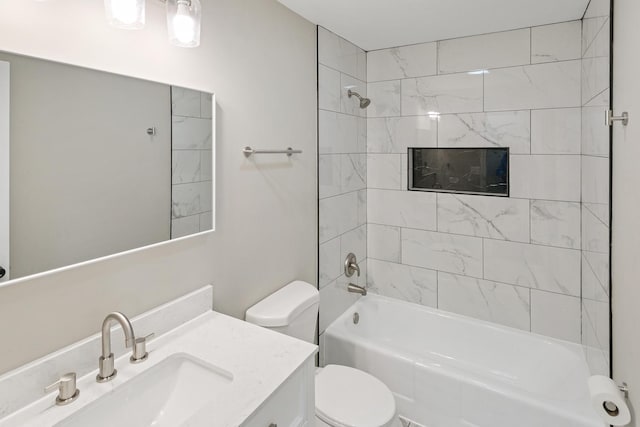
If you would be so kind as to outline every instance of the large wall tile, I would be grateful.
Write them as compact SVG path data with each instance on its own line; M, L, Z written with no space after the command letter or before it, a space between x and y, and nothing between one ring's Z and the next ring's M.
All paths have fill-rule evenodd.
M583 252L582 267L582 298L597 301L609 302L609 289L604 287L603 283L601 283L585 256L586 252Z
M191 117L201 117L201 92L189 89L173 86L171 86L172 115Z
M609 281L610 265L609 254L595 252L583 251L582 253L584 262L585 260L601 285L601 287L608 295L609 289ZM598 299L597 297L592 299Z
M354 153L359 152L358 118L344 114L320 110L318 119L319 121L319 154Z
M531 290L531 331L548 336L578 343L581 343L581 310L579 298L535 290Z
M611 0L591 0L585 14L584 18L590 18L598 16L609 16L611 6L610 5Z
M211 181L213 178L213 159L212 150L200 150L201 160L200 159L201 167L201 180L206 181Z
M433 75L437 73L437 43L425 43L394 48L367 52L368 70L367 82L372 82Z
M581 59L582 22L578 20L563 23L541 26L532 28L531 41L532 50L531 55L531 62L536 63L551 62L555 61Z
M609 57L611 48L610 37L610 28L611 18L606 17L602 26L598 28L594 38L590 39L587 37L583 38L583 49L587 49L584 52L583 57L587 58L600 57ZM587 22L591 20L585 20L585 26L587 26Z
M341 99L340 91L341 83L341 77L340 72L319 64L318 69L318 105L320 109L325 110L339 112Z
M353 76L362 81L367 81L367 53L363 49L357 48L357 65L356 74L357 75Z
M531 200L531 243L543 245L562 247L574 249L580 249L581 245L581 236L580 221L581 223L580 203L576 202L546 201L540 200Z
M583 300L583 315L588 319L595 334L596 343L598 348L608 350L610 338L609 339L610 333L608 325L610 312L610 307L608 301L603 302L588 300Z
M368 192L367 214L369 223L415 228L427 230L436 230L436 197L435 193L369 189Z
M530 64L530 30L528 28L518 30L440 41L438 48L438 66L440 74L521 65Z
M172 119L172 150L193 149L201 149L212 150L212 134L213 132L211 119L207 119L173 116Z
M592 375L602 375L609 376L610 370L609 342L607 342L603 345L599 344L594 325L591 323L598 318L592 319L589 316L588 309L582 303L582 342L588 364ZM608 316L607 318L598 319L605 324L609 323Z
M318 62L346 74L356 77L358 70L358 48L353 44L322 27L318 27Z
M608 89L610 84L610 61L609 57L597 57L593 58L584 58L582 61L582 104L587 105L599 95Z
M212 210L207 212L201 213L199 216L200 222L200 226L199 230L200 232L204 231L208 231L213 229L213 214Z
M582 201L590 203L607 204L609 203L609 158L586 156L582 156Z
M437 307L437 295L438 291L437 276L436 271L378 260L368 259L368 287L370 292L381 295L431 307Z
M530 290L526 288L446 273L438 272L438 308L448 311L529 331L530 327Z
M583 105L586 107L605 106L610 106L610 88L608 88L603 91L595 96Z
M335 280L341 275L342 260L340 258L340 238L338 237L319 245L319 287L321 288Z
M482 239L471 237L409 229L402 229L402 263L404 264L475 277L482 277L482 256L483 252Z
M340 265L344 267L344 261L349 253L352 253L356 255L359 264L360 264L367 259L367 225L362 225L357 228L346 233L341 236ZM361 276L364 271L361 265Z
M563 109L555 109L535 110L531 112L531 154L581 154L581 108L565 108Z
M609 250L609 227L593 214L590 210L583 206L582 211L582 248L584 251L597 252L608 254Z
M486 111L574 107L581 107L581 60L558 62L492 70L484 76L485 80L484 106Z
M582 107L582 143L581 152L585 155L607 157L610 155L609 132L610 128L606 124L604 118L609 106L598 106L594 107Z
M373 83L368 83L368 92L371 103L367 110L368 117L392 117L401 115L401 85L400 80L392 80L394 81L389 81Z
M609 16L597 16L599 17L585 18L583 21L583 25L581 41L581 49L582 55L587 57L600 56L606 56L604 55L587 55L587 53L593 44L599 36L603 36L608 39L610 35L603 33L603 30L609 31L609 28L604 27L608 25L609 20Z
M514 155L510 157L510 197L537 199L568 201L580 201L580 169L581 165L580 156L576 155L534 155L530 156Z
M329 325L341 315L352 305L358 300L359 295L347 291L348 280L343 275L335 281L320 289L320 299L319 326L319 332L323 333Z
M407 147L437 147L437 138L438 120L427 116L414 116L412 117L372 118L367 119L367 152L372 153L392 153L407 154Z
M341 156L341 174L342 192L347 192L361 190L366 188L366 181L367 175L366 166L366 154L347 154Z
M584 202L582 204L585 208L589 209L594 216L595 216L603 223L608 227L610 226L610 214L609 203L600 204Z
M358 223L358 196L357 191L321 200L319 202L319 238L321 244L357 227Z
M484 237L514 241L529 242L529 201L522 199L499 198L495 197L446 194L437 194L438 208L438 231L480 237Z
M427 115L435 113L454 113L479 112L483 110L483 75L462 73L456 74L402 80L402 115L406 116L417 115Z
M438 127L438 147L510 147L510 154L530 154L530 139L531 133L530 124L531 120L529 111L513 111L508 112L461 114L452 115L448 114L440 116Z
M211 210L212 202L212 181L202 182L172 185L172 218L175 219L198 214Z
M368 190L359 190L357 193L357 202L356 200L357 208L357 226L362 225L367 223L367 205L368 207L367 198Z
M370 260L372 259L388 261L397 263L401 263L401 232L400 227L373 224L367 224L367 254Z
M201 150L174 150L172 154L172 184L177 184L195 182L201 180Z
M171 239L175 239L197 233L200 231L200 223L199 214L175 219L171 219Z
M342 155L324 155L322 154L318 156L318 182L319 198L322 199L338 195L342 193L341 170L342 167L341 162Z
M580 296L580 274L581 268L580 251L575 250L486 239L484 243L484 278L495 281L534 288L542 290L577 296Z
M345 74L341 74L340 101L340 111L343 113L355 116L366 117L367 110L360 108L360 102L358 98L354 96L350 98L347 91L351 90L363 97L367 97L367 84L364 82Z
M403 175L401 170L402 164L402 158L405 156L401 154L367 154L367 187L370 188L400 190L406 185L401 180Z

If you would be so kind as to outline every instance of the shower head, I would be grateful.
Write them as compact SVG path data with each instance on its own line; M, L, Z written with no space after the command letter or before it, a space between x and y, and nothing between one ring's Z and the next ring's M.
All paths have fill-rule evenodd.
M359 99L360 103L360 107L361 109L365 109L371 104L371 100L369 98L365 98L360 95L356 92L349 89L348 92L348 96L350 99L353 95L354 96Z

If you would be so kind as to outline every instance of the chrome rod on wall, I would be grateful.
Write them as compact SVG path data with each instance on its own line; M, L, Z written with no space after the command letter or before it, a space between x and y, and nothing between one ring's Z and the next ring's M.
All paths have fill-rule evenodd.
M256 150L248 146L243 149L244 156L249 157L254 154L285 154L290 157L294 154L298 154L302 153L302 150L295 150L290 147L284 150Z

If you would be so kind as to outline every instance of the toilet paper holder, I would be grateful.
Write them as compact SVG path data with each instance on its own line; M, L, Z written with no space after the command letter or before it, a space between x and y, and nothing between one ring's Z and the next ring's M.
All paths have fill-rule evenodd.
M626 382L624 382L620 385L618 385L618 389L622 392L626 400L627 399L629 398L629 390L628 386Z

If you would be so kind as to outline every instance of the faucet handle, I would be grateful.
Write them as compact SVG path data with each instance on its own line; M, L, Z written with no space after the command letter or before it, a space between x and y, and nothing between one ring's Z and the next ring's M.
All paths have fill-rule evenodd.
M147 341L155 337L155 333L152 333L147 336L135 339L133 346L132 356L130 358L130 362L135 364L140 363L144 361L148 358L148 353L146 350L146 345Z
M355 254L349 253L346 258L344 264L344 272L346 277L352 277L355 271L357 272L357 276L360 277L361 273Z
M76 373L72 372L64 375L58 380L44 389L45 393L49 393L57 389L58 389L58 395L56 398L56 405L61 406L68 404L76 400L80 393L76 386Z

